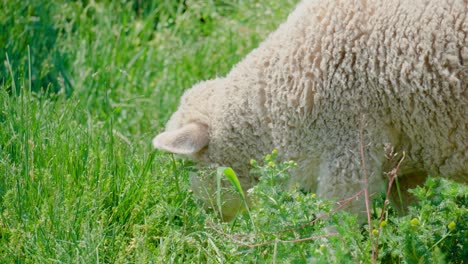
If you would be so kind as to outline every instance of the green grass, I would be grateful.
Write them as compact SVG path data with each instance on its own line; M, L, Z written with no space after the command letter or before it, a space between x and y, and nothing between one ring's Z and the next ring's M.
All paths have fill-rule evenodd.
M283 261L300 263L306 260L349 262L372 260L368 233L357 231L355 216L339 212L318 223L294 232L285 232L286 228L312 221L309 211L329 211L332 203L292 190L285 193L268 184L284 174L267 167L258 167L265 179L254 192L258 205L232 223L219 223L215 212L205 211L189 190L188 176L191 163L175 160L170 155L152 150L150 143L176 108L181 94L198 81L224 74L284 19L297 1L188 1L189 5L183 5L181 1L36 1L32 4L17 0L0 2L0 149L0 263L181 263L185 262L214 263L235 262L242 263ZM444 256L455 263L466 257L467 187L445 182L429 183L420 194L443 190L441 195L434 194L404 217L392 216L381 241L380 260L396 262L434 261ZM339 236L300 242L298 238L328 235L323 226L340 224ZM415 216L420 220L419 230L409 223ZM395 244L408 246L399 251L393 248ZM453 220L455 228L447 227Z

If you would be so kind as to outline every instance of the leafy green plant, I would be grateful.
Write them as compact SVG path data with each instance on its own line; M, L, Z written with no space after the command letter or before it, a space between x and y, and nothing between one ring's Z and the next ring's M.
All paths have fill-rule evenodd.
M270 154L266 155L262 163L252 160L253 172L259 176L259 183L247 192L250 201L248 214L241 216L232 223L211 223L210 227L214 233L230 240L230 252L249 248L244 258L255 260L254 256L262 256L266 261L308 262L321 263L338 262L342 263L351 262L371 262L373 255L372 247L378 246L377 261L387 263L439 263L444 262L457 263L467 257L466 242L466 199L468 193L466 187L460 189L457 184L438 179L429 179L425 186L416 188L412 191L420 201L411 207L408 215L398 216L391 206L383 206L385 197L379 198L375 201L375 209L386 210L385 218L381 219L379 214L372 214L375 228L371 234L367 233L363 227L359 227L356 216L343 212L331 202L322 200L314 194L302 192L289 183L289 170L296 165L293 161L277 162L277 151L275 150ZM378 243L372 242L370 235L379 237ZM238 192L242 193L238 186L234 185Z
M294 185L290 185L290 177L289 170L296 166L294 161L278 162L277 157L278 153L275 149L271 154L266 155L261 163L251 160L252 172L259 177L259 183L248 191L249 201L249 212L240 216L231 223L211 223L211 228L216 234L229 239L231 243L227 247L234 247L229 251L249 248L249 253L243 256L254 261L258 256L267 261L274 261L279 260L289 262L317 261L325 263L332 259L344 261L352 261L356 258L343 241L343 237L336 231L330 232L326 227L333 229L338 222L342 227L356 225L356 218L340 211L332 211L333 206L331 202L318 199L314 193L305 193L297 189Z
M441 260L451 263L459 263L468 257L467 223L468 215L467 206L468 190L465 186L461 187L451 182L439 179L429 178L424 186L416 187L412 192L418 200L417 204L410 207L408 215L401 217L393 216L388 219L388 224L381 228L381 245L382 251L380 257L390 262L397 263L407 262L416 263L440 263Z

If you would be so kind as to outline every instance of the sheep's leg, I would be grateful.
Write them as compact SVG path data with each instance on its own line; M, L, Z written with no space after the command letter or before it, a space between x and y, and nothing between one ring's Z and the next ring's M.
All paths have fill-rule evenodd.
M348 203L345 207L346 210L353 213L358 213L360 222L366 222L366 204L363 190L367 187L369 192L370 195L384 190L385 185L385 181L381 174L379 167L379 163L368 161L367 168L365 173L361 164L359 154L354 153L350 153L346 155L344 154L329 161L322 162L320 169L320 174L318 180L317 191L317 195L322 198L335 200ZM349 201L346 199L353 197L355 198ZM367 186L366 185L365 174L367 177ZM356 196L360 192L362 193Z

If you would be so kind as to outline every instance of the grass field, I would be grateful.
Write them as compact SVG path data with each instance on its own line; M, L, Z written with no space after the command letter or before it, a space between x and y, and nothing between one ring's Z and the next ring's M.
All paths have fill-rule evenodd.
M0 263L333 263L378 262L397 263L461 263L468 259L467 187L444 181L432 180L414 192L422 201L410 209L408 215L399 217L388 207L382 215L382 202L377 199L373 212L375 230L359 229L355 216L339 211L317 221L315 212L331 212L333 203L295 190L284 191L272 183L286 177L289 164L277 162L271 154L265 161L276 166L262 166L260 160L257 169L264 179L252 192L257 205L231 223L221 223L214 211L205 211L190 191L188 175L192 168L189 162L174 159L171 155L152 150L150 143L175 109L182 92L198 81L224 74L284 19L298 0L264 1L185 1L101 1L28 1L10 0L0 2L0 154ZM336 226L337 235L332 235L325 227Z

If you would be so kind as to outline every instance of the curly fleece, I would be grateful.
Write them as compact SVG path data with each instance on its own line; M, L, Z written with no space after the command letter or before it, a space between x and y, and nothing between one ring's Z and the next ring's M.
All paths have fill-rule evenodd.
M153 145L157 148L185 155L201 164L231 166L239 173L243 187L250 188L258 180L249 174L249 159L258 159L275 148L281 154L281 158L295 160L299 167L292 172L294 183L306 190L314 191L325 198L347 198L364 188L360 150L360 123L362 123L364 151L371 191L379 191L386 186L383 173L390 165L384 153L384 146L387 142L400 153L405 152L405 160L399 173L409 181L419 181L424 175L442 176L464 183L468 182L467 137L468 96L467 92L468 68L468 2L463 0L311 0L301 2L285 22L262 43L231 70L227 76L199 83L185 93L178 109L167 124L166 130L153 140ZM353 206L355 212L362 209L361 203Z

